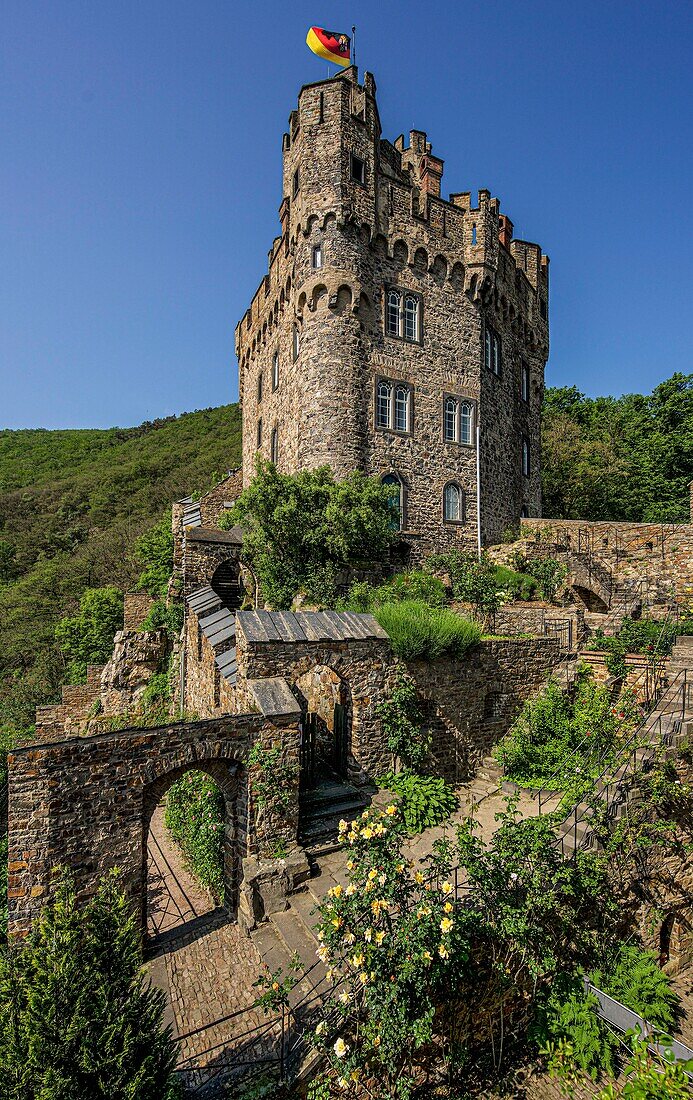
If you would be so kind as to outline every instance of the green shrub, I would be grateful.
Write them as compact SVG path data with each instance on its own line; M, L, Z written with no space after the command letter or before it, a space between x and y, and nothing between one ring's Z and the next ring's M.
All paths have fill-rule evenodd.
M119 890L114 874L103 881L96 895L87 902L79 902L69 881L60 883L52 899L46 904L28 940L10 945L0 956L0 1078L5 1100L135 1100L171 1100L178 1092L174 1069L177 1053L169 1028L163 1026L164 994L144 980L140 929L129 898Z
M141 630L150 630L165 629L171 637L178 637L183 627L184 615L184 609L182 603L176 602L167 603L165 599L160 599L155 601L141 626Z
M422 729L423 717L416 688L410 676L400 671L390 697L380 702L376 707L377 716L381 719L389 750L407 768L419 770L426 758L430 743L430 735L426 735Z
M209 889L218 901L223 901L224 800L221 792L212 779L198 771L189 771L169 789L166 799L165 823L174 839L179 843L191 872L204 888Z
M527 575L534 580L542 599L552 602L556 599L557 592L568 572L567 566L550 557L542 558L529 558L518 552L514 557L516 569L522 574Z
M445 608L431 608L420 601L403 601L398 603L388 603L377 608L374 613L377 620L389 636L394 653L404 660L434 660L442 656L463 656L472 646L477 644L482 636L478 625Z
M123 593L113 585L102 588L87 588L80 599L79 612L75 617L63 617L55 626L55 637L59 647L67 659L67 672L69 683L85 682L88 664L105 664L111 657L115 633L123 628Z
M137 539L134 546L134 556L143 568L136 585L136 589L147 591L151 596L162 598L166 596L169 579L173 571L173 539L171 514L169 510L161 520Z
M598 1014L599 1003L596 996L588 992L579 976L560 974L554 981L547 995L538 1001L535 1020L529 1029L529 1037L545 1050L569 1041L574 1064L585 1074L595 1080L602 1072L615 1073L618 1050L618 1041L604 1025Z
M553 680L535 697L527 701L509 732L496 748L496 756L503 764L508 775L518 783L537 788L564 790L572 798L607 767L621 743L625 742L638 722L640 713L630 694L623 693L615 706L607 688L594 682L589 671L583 668L580 672L574 693L569 697Z
M453 788L441 778L423 775L407 770L397 773L388 773L379 780L379 786L393 792L397 797L397 803L401 811L406 828L412 833L418 833L429 827L436 826L447 820L457 807L458 801Z
M474 554L455 550L444 554L432 555L425 562L426 569L432 572L449 576L454 599L474 605L477 614L482 618L494 614L504 602L505 594L499 585L496 573L496 567L484 553L480 559Z
M376 608L384 604L414 600L432 607L443 607L446 599L445 588L440 579L425 571L409 571L396 574L392 579L378 586L374 586L365 581L357 582L352 585L346 598L337 604L339 610L361 613L373 612Z
M495 577L498 588L504 590L516 601L529 601L537 598L538 585L536 579L526 574L515 571L503 565L496 565L495 570Z
M675 1027L679 997L672 988L668 976L659 968L656 954L632 945L622 944L615 957L605 971L593 971L591 978L593 984L638 1014L660 1031L670 1035Z

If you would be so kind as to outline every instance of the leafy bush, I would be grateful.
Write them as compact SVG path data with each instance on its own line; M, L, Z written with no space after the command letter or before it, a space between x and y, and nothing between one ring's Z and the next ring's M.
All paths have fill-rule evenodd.
M426 568L431 572L449 576L453 595L456 600L472 604L477 614L482 617L494 614L502 605L505 595L498 582L495 565L483 554L480 560L475 554L454 550L444 554L432 555L425 561Z
M598 1014L599 1003L595 995L588 992L580 976L576 974L560 974L554 981L547 995L539 1000L536 1017L529 1031L530 1040L537 1042L545 1051L550 1051L555 1043L561 1048L562 1044L569 1040L572 1061L580 1071L594 1080L603 1072L615 1073L618 1053L618 1041L604 1025Z
M607 688L594 683L589 670L580 669L574 696L568 696L553 680L535 697L527 701L509 732L496 749L497 758L503 763L509 776L523 785L561 790L574 796L604 769L620 744L628 738L641 715L630 694L623 694L615 707Z
M184 615L184 609L182 603L176 602L167 603L165 599L158 599L152 606L142 625L141 630L150 630L165 629L171 637L178 637L183 627Z
M208 888L218 901L223 901L224 800L218 786L206 775L198 771L189 771L169 789L166 799L165 823L174 839L179 843L191 872L204 888Z
M496 565L495 570L495 578L498 588L507 592L514 601L528 601L536 598L538 586L536 579L527 574L515 571L503 565Z
M659 968L656 955L632 945L622 944L607 969L592 971L592 983L641 1016L661 1032L670 1035L675 1027L679 997L672 988L668 976Z
M174 1069L177 1053L169 1028L163 1026L164 995L143 978L140 930L129 899L119 891L115 875L104 879L96 895L85 903L78 902L70 882L62 882L38 919L28 940L11 945L0 957L0 1075L6 1100L60 1100L82 1097L92 1100L132 1100L133 1096L153 1100L171 1100L178 1092Z
M365 581L356 582L352 585L346 598L338 602L338 610L365 613L373 612L377 607L387 603L415 600L426 604L431 607L442 607L445 603L445 587L440 579L425 571L411 571L396 574L391 580L376 587Z
M168 582L173 570L173 551L174 547L171 514L169 510L161 520L137 539L134 545L134 557L144 567L137 581L136 588L147 592L154 597L166 597Z
M255 478L243 492L233 508L221 518L220 525L227 528L240 523L244 533L244 552L259 580L265 598L276 608L288 608L297 594L304 592L318 603L329 603L335 599L337 575L348 566L381 560L398 536L393 527L393 503L390 491L377 480L356 471L338 483L328 466L294 475L280 474L272 464L259 460Z
M400 671L390 697L380 702L376 708L376 712L382 723L388 746L394 757L403 763L406 768L419 770L425 760L430 743L430 736L425 735L422 726L423 718L416 689L411 677Z
M419 601L404 601L399 603L384 604L376 609L374 613L377 620L389 635L393 652L403 660L434 660L444 655L461 657L481 639L481 631L478 625L445 608L432 608Z
M625 675L626 669L625 655L629 653L640 653L655 657L661 657L670 653L677 634L685 633L686 622L679 624L645 618L637 620L625 618L617 634L607 636L600 630L596 630L592 644L595 649L605 652L607 668L613 676L621 677Z
M423 776L415 772L407 770L397 773L388 773L379 780L379 785L398 796L397 804L407 829L410 833L420 833L426 828L438 825L447 820L457 807L458 801L453 788L442 779L430 776Z
M115 632L123 628L123 593L113 585L102 588L87 588L80 599L79 612L76 616L62 618L55 627L55 637L59 647L67 659L67 673L70 683L85 682L88 664L105 664L111 657Z
M557 592L568 572L567 566L550 557L542 558L527 558L524 554L516 553L514 559L516 568L523 574L527 575L534 580L539 590L542 599L552 602L556 599Z

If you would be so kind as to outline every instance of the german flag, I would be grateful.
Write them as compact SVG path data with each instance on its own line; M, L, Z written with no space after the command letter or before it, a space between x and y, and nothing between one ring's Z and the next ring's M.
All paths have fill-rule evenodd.
M311 26L306 39L306 43L313 53L326 60L347 68L351 63L350 57L351 51L351 41L348 35Z

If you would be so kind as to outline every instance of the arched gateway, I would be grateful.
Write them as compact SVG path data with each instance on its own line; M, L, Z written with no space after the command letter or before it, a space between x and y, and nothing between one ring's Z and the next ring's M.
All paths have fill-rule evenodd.
M152 729L134 729L52 742L37 742L19 747L9 755L8 867L9 933L12 937L28 932L55 880L55 868L69 867L79 893L86 896L94 892L102 875L115 866L120 870L123 888L131 898L134 910L145 916L147 831L154 807L173 782L192 768L208 773L222 790L225 804L224 871L227 907L233 916L238 906L243 860L257 851L260 841L245 761L255 742L280 746L289 759L297 760L300 712L297 704L294 711L270 715L261 713L232 715L196 722L182 722ZM294 819L298 821L298 787L296 783Z

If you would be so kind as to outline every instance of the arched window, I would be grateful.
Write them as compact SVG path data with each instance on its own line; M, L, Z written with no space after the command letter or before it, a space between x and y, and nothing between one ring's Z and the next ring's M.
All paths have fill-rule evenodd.
M404 334L406 340L413 341L418 341L419 337L419 302L418 298L408 295L405 300L404 323Z
M395 473L384 475L381 483L390 489L393 506L393 517L392 524L394 529L401 530L403 525L404 497L403 485L399 477Z
M464 523L464 495L460 486L454 482L450 482L445 486L443 495L444 511L444 518L445 522Z
M522 441L522 474L528 478L530 474L530 455L529 440L523 436Z
M387 299L386 320L386 330L388 335L396 336L400 335L400 295L397 290L391 289L388 293Z
M445 399L444 414L444 438L446 442L455 442L457 434L457 400L451 396Z
M459 438L459 442L466 445L472 445L473 421L473 408L470 402L464 401L460 403L459 423L460 425Z
M279 383L279 353L275 352L273 359L272 374L272 390L277 390Z
M405 386L396 386L395 393L394 426L397 431L405 432L409 431L409 388Z
M278 460L278 429L274 427L271 434L271 462L276 464Z
M385 380L380 380L377 385L376 408L376 426L380 428L391 428L391 396L392 388L391 383Z

